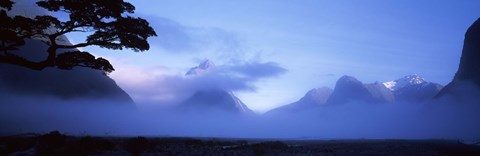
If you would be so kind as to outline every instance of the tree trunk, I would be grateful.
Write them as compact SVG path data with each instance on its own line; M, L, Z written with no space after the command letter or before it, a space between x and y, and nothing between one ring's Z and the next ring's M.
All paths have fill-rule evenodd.
M55 66L56 53L57 49L58 49L56 44L52 44L52 46L51 46L47 49L48 55L47 59L45 61L41 61L44 62L46 66Z

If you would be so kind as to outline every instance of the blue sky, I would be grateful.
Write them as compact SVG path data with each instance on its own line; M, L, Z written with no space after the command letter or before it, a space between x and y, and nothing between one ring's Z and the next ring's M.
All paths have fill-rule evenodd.
M147 19L157 32L158 37L150 40L151 49L143 53L135 53L128 50L121 51L112 51L94 47L84 48L98 56L106 57L112 61L117 70L110 75L123 87L136 98L142 98L141 94L156 95L167 95L170 89L160 89L167 84L157 81L166 77L183 75L188 69L209 58L218 66L227 66L261 64L273 65L285 71L252 79L246 82L250 87L233 91L252 109L261 112L299 100L309 89L325 86L333 88L337 79L343 75L351 75L366 83L396 79L409 74L419 74L427 80L445 85L453 78L458 65L462 47L464 33L470 24L480 17L480 1L472 0L445 1L407 0L398 1L380 0L343 0L329 1L315 0L309 1L249 0L237 1L205 0L132 0L128 2L136 6L136 15ZM154 82L159 84L156 90L152 89L146 90L138 89ZM70 35L72 41L83 40L80 36Z

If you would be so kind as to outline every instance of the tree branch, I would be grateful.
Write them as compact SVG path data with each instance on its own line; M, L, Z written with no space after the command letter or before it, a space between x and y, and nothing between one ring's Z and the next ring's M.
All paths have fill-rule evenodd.
M31 69L36 70L42 70L47 67L49 66L47 62L48 61L34 62L30 61L24 58L20 57L16 55L7 53L6 55L0 55L0 63L4 63L17 65Z
M94 43L78 43L80 44L70 45L59 45L56 47L63 49L70 49L84 47L92 45L94 45Z

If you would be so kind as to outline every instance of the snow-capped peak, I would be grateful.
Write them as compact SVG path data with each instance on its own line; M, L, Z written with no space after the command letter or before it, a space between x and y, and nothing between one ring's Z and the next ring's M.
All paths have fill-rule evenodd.
M428 82L423 79L423 78L416 74L412 74L414 75L408 75L402 78L396 80L385 82L383 84L384 86L392 91L395 91L401 88L412 85L416 85L426 83Z
M206 60L199 64L198 66L194 67L193 67L185 74L186 76L201 75L205 73L216 66L215 65L212 60L207 59Z

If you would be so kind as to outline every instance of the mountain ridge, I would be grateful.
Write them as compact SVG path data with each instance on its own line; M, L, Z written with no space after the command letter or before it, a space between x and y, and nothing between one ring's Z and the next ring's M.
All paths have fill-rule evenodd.
M326 106L351 103L352 102L358 102L372 104L383 104L403 102L423 102L435 96L443 86L437 83L427 81L422 77L417 74L412 74L393 80L384 82L364 83L352 76L345 75L339 78L334 89L326 87L315 88L310 90L301 98L297 101L289 104L278 107L266 112L266 114L273 114L281 112L297 112L314 108L318 108Z

